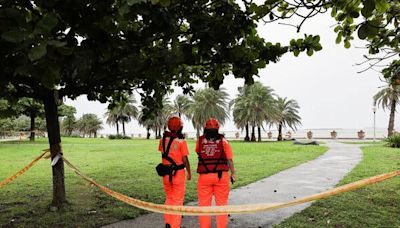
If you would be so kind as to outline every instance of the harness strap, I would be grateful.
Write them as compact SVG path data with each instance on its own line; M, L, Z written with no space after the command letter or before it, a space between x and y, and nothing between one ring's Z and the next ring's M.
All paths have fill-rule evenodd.
M169 176L169 182L173 183L172 182L172 177L175 176L177 171L185 168L185 166L184 164L178 165L176 163L172 158L168 156L169 152L170 152L170 148L175 137L170 137L168 144L166 149L165 146L166 136L163 136L162 146L163 150L162 158L170 162L172 166L173 170L172 174L170 175Z
M199 155L199 160L205 168L206 169L206 173L209 173L210 171L207 166L207 164L206 164L204 159Z

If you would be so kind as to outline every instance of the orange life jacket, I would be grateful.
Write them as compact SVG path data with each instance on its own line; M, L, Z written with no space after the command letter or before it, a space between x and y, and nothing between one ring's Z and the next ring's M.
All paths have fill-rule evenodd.
M229 171L228 161L225 154L223 144L223 137L221 134L218 140L207 140L204 136L200 136L199 141L198 164L197 173L203 174L210 173L220 173L224 171Z

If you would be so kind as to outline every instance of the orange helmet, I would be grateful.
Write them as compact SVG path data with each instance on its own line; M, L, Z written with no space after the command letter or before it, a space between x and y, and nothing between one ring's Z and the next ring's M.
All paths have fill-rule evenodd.
M177 117L171 117L168 121L168 129L171 131L176 131L180 130L183 126L183 120L182 122L181 118Z
M219 122L218 120L214 118L210 118L210 119L206 121L205 128L206 129L219 129L220 125L219 126Z

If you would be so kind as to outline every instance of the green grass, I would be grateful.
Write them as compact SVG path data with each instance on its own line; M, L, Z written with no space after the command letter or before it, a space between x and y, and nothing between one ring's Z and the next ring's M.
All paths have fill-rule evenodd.
M352 227L400 227L400 176L393 179L366 187L358 190L315 202L312 206L299 213L287 219L282 223L275 227L333 227L337 228ZM400 149L396 149L380 146L370 146L362 148L365 157L357 167L341 181L339 185L345 184L376 175L381 174L400 169Z
M375 141L341 141L341 143L348 144L354 144L369 145L384 145L387 143L384 141L376 140L378 141L373 142Z
M65 175L66 189L69 206L58 212L49 212L49 205L51 201L52 189L51 171L48 160L42 160L24 175L0 190L0 226L37 227L96 227L125 219L134 218L146 212L127 205L104 194L95 188L88 187L85 182L78 177L66 167ZM161 178L155 173L155 167L160 161L160 156L157 150L159 141L151 140L119 140L95 139L63 138L64 155L86 174L105 186L129 196L152 202L163 203L164 196ZM292 142L280 142L248 143L235 141L231 143L234 153L234 159L237 175L237 181L233 187L242 186L317 157L326 151L326 147L292 145ZM24 142L8 142L0 143L0 181L22 168L48 146L44 138L34 143ZM186 202L196 200L196 191L197 173L187 186ZM193 173L197 166L193 140L189 141L190 157Z

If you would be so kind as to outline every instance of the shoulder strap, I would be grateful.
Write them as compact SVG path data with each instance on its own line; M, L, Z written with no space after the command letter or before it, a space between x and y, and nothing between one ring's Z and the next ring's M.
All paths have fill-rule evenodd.
M162 158L163 158L170 162L172 165L177 166L176 162L170 157L168 155L170 151L170 148L174 139L175 139L174 137L170 137L170 139L168 143L167 147L165 147L166 141L165 143L166 139L166 136L163 136L162 146L163 150Z

